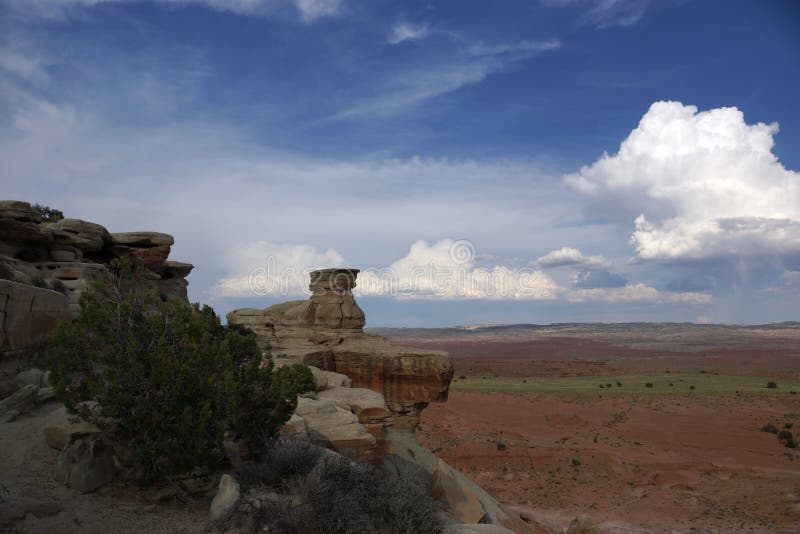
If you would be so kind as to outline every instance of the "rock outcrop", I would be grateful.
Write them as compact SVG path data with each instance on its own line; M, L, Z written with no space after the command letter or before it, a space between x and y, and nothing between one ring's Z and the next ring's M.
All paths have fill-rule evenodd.
M359 270L354 269L327 269L311 272L310 295L308 300L282 303L263 310L249 308L234 310L227 315L228 324L241 326L255 333L260 346L265 350L269 350L278 364L302 363L345 375L351 380L354 388L370 389L382 395L391 414L387 424L414 430L418 424L420 412L431 402L446 401L453 370L448 354L444 352L396 346L383 337L363 333L365 318L352 293Z
M46 343L58 322L69 317L68 300L63 294L50 290L0 279L0 353L16 352L39 347Z
M159 294L188 302L186 278L194 267L190 264L167 260L174 241L171 235L154 232L111 233L101 225L77 219L64 219L54 222L42 222L38 213L25 201L0 201L0 266L15 279L30 280L41 278L52 287L61 287L67 296L71 313L77 312L80 295L105 268L105 264L116 258L125 257L149 270Z

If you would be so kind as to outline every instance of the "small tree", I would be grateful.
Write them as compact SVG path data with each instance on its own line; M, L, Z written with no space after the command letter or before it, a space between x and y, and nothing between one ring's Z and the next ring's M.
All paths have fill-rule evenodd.
M142 480L149 481L162 474L181 473L196 467L212 470L224 460L222 441L225 431L235 431L257 444L273 434L288 418L295 407L297 393L315 388L310 370L302 366L284 367L274 374L271 358L264 360L252 334L247 334L223 327L211 307L187 306L173 300L161 301L144 271L127 261L114 260L106 274L81 296L79 316L72 322L62 323L55 333L50 352L50 366L57 393L71 412L110 431L113 437L126 447L130 455L130 461Z
M41 218L42 222L56 222L60 220L64 219L64 215L62 211L55 209L45 205L39 204L34 204L30 207L39 214Z

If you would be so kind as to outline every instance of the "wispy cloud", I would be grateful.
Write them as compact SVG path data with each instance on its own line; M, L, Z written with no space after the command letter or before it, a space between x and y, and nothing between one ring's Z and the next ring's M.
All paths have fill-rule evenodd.
M543 4L552 7L577 7L581 9L580 22L600 29L618 26L631 26L637 23L645 14L650 4L650 0L541 0Z
M465 47L457 47L438 61L427 64L423 67L409 68L385 80L378 96L365 98L331 117L336 120L371 117L384 117L406 112L418 105L437 97L483 81L490 75L502 72L516 64L532 58L544 52L556 49L561 45L559 41L529 42L525 41L517 43L475 43Z
M336 15L342 10L343 0L288 0L284 1L276 0L151 0L155 3L160 3L172 6L202 5L217 11L249 16L271 16L281 12L288 6L294 9L304 22L313 22L323 17ZM16 14L30 18L63 18L80 9L88 9L99 4L135 2L137 0L7 0L7 4Z
M407 41L412 41L424 39L428 34L428 28L426 24L415 25L407 23L399 23L394 26L390 34L387 38L387 43L395 45Z

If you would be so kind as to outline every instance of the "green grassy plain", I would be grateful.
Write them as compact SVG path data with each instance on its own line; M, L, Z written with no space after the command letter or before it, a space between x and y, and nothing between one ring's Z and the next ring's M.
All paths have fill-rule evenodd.
M739 394L800 394L800 379L772 379L760 377L726 375L709 373L666 373L664 374L635 374L599 377L536 377L520 378L516 377L468 376L463 379L455 378L451 384L451 390L460 391L579 395L671 395ZM776 389L767 388L767 384L771 380L778 384ZM651 383L653 387L647 387L646 383Z

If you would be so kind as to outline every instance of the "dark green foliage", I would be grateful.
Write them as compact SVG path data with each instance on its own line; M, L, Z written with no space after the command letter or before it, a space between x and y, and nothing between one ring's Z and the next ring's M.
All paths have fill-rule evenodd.
M34 204L30 207L40 215L42 222L55 222L60 220L64 218L64 215L62 211L51 208L49 206L38 204Z
M15 279L14 278L14 274L12 270L4 264L0 264L0 279L11 280Z
M778 433L778 429L775 425L771 424L767 424L763 426L762 425L761 431L769 433L776 434Z
M644 385L648 388L653 388L654 386L654 384L649 382Z
M774 389L778 388L777 382L771 381L767 383L766 387L769 389Z
M579 459L573 458L571 461L572 466L577 467L581 465L581 463Z
M29 278L29 285L40 288L49 289L51 288L44 279L40 276L33 276Z
M503 451L507 449L507 444L503 442L497 442L496 445L497 450L499 451Z
M777 435L778 439L788 448L797 448L797 444L791 431L785 430L780 430Z
M222 326L212 307L188 306L175 301L162 302L151 288L142 269L133 267L128 261L116 260L109 265L109 272L81 295L81 311L75 321L62 323L55 332L49 355L50 370L57 394L71 412L112 431L114 438L127 449L130 465L142 481L149 481L160 475L182 473L196 467L211 471L223 462L223 437L226 430L245 436L252 444L262 442L288 418L296 403L295 394L314 387L310 371L290 368L274 374L271 359L264 360L252 334L245 335ZM95 402L100 409L89 410Z
M262 462L242 468L236 475L245 493L249 490L260 489L266 495L275 490L283 494L277 498L262 499L262 508L251 512L240 511L235 507L233 512L211 526L224 531L236 529L240 532L263 532L265 527L271 532L305 534L319 533L342 534L373 532L392 534L418 533L422 534L442 532L442 524L437 515L437 506L430 496L430 488L419 481L420 475L407 469L381 470L322 450L312 445L282 441L273 442L264 454Z

